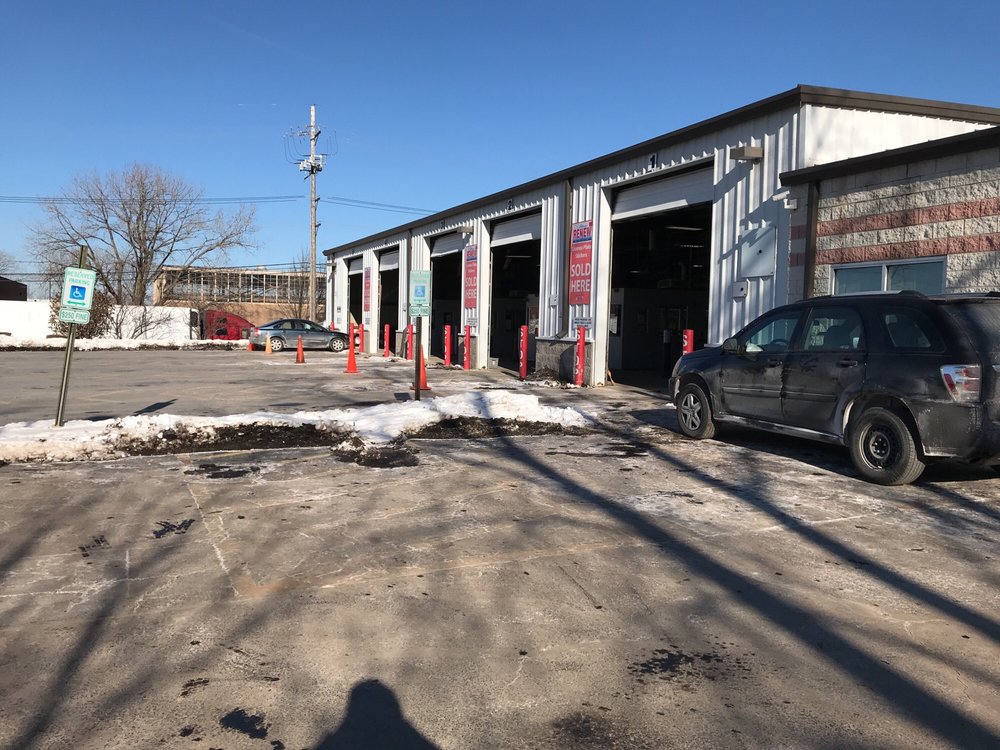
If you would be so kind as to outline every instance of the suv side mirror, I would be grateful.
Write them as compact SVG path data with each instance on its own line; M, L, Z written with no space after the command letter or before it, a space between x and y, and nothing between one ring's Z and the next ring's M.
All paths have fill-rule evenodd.
M725 339L722 345L723 352L731 354L737 354L739 351L739 345L738 341L734 336L729 338Z

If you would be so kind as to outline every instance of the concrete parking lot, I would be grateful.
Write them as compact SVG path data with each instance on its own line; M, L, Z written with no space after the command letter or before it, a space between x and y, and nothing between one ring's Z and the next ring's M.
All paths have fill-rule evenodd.
M843 450L733 429L699 444L682 438L663 392L631 386L570 391L519 384L503 371L468 373L430 368L431 396L475 388L525 387L548 403L579 404L597 417L587 435L411 439L418 463L396 468L364 467L340 460L323 447L0 466L0 747L21 748L687 748L988 748L1000 746L1000 482L982 469L933 466L915 486L883 489L858 480ZM265 409L291 411L406 399L409 365L365 358L360 375L343 375L344 356L309 352L306 366L243 352L100 352L77 355L68 419L140 413L219 414ZM57 353L0 353L4 422L51 417L61 358Z

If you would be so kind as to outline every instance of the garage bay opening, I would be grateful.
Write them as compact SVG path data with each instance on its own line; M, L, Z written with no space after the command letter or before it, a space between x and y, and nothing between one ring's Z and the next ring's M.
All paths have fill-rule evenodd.
M385 325L389 326L388 346L391 353L396 354L396 338L398 319L400 307L399 302L399 249L383 251L379 257L379 312L375 334L376 350L381 352L386 345L385 337Z
M350 260L348 264L348 308L349 314L348 323L353 322L356 326L362 322L363 300L363 260L360 256Z
M711 269L711 203L704 203L661 212L616 218L613 224L611 297L610 301L608 362L614 378L620 382L664 383L681 351L681 331L693 328L696 348L703 346L707 336Z
M456 352L461 318L462 290L462 251L466 244L466 236L458 233L454 233L435 238L431 251L431 277L430 356L443 357L444 353L443 327L450 324L452 333L452 351Z
M527 325L529 333L528 360L529 371L534 370L535 342L538 330L541 247L541 213L534 213L495 224L491 234L491 281L489 357L496 360L501 367L517 369L519 362L519 339L521 326Z

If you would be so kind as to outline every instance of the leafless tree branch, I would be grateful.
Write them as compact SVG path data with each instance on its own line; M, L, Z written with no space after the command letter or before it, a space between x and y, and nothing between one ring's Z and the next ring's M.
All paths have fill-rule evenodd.
M45 219L34 228L33 246L36 255L54 273L76 262L79 244L86 244L90 249L88 264L97 272L98 284L118 305L145 306L151 299L153 282L165 266L187 268L199 264L224 262L228 252L237 248L253 248L254 208L242 205L233 213L213 212L204 204L202 191L153 166L134 164L120 172L110 172L104 177L93 174L76 177L60 197L44 204ZM173 281L169 279L161 291L164 299L170 299Z

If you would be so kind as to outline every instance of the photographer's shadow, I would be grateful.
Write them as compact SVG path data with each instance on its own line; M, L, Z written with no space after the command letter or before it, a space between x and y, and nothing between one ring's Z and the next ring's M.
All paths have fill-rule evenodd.
M370 679L356 684L351 691L344 717L339 727L327 736L316 746L316 750L430 750L440 750L406 720L398 700L393 691L378 680Z

